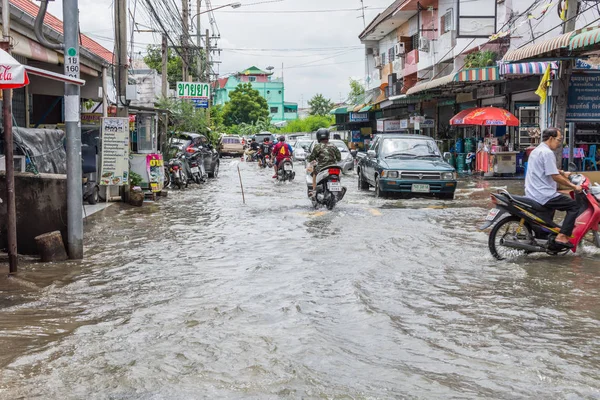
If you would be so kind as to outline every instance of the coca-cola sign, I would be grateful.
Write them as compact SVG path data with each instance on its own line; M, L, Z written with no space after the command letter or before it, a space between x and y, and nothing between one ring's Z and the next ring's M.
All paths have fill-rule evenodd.
M13 77L12 72L12 66L8 65L0 64L0 81L12 81Z

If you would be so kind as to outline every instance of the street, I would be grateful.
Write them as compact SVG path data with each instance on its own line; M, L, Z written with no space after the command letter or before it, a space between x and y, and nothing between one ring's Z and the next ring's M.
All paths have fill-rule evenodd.
M219 179L181 191L171 190L167 198L135 208L119 203L90 217L85 224L85 260L57 264L24 263L16 277L0 275L0 399L223 399L327 398L332 399L451 398L597 398L600 394L600 279L598 253L588 242L580 254L562 257L538 256L498 263L489 253L486 234L476 229L490 206L489 193L499 187L522 193L522 181L462 181L453 202L430 199L375 199L373 191L359 192L355 173L341 177L349 192L333 211L312 209L306 191L302 165L296 164L296 181L286 184L274 183L271 170L259 170L256 165L223 158ZM244 183L246 205L242 204L237 165Z

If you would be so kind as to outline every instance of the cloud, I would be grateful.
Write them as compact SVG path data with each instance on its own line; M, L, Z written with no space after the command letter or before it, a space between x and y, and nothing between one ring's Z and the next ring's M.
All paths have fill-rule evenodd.
M335 101L345 98L349 89L349 78L364 76L364 49L358 38L363 26L360 0L283 0L279 2L259 4L254 0L240 0L243 6L237 9L224 8L214 12L221 38L215 42L222 51L217 59L222 62L214 68L223 74L242 70L252 65L262 68L273 65L276 76L281 76L283 63L283 73L286 86L286 100L306 105L308 100L318 92ZM81 31L108 48L113 49L113 9L111 0L79 0ZM147 33L136 33L134 37L134 52L143 53L148 43L160 44L160 35ZM392 0L365 0L367 25L380 11L391 4ZM136 15L136 22L146 25L151 24L139 0ZM62 19L62 1L49 2L49 11ZM202 15L202 31L210 26L207 15ZM214 0L213 8L228 3L228 0ZM294 12L302 10L322 10L314 13ZM192 0L192 14L196 13L196 2ZM207 0L201 2L204 8Z

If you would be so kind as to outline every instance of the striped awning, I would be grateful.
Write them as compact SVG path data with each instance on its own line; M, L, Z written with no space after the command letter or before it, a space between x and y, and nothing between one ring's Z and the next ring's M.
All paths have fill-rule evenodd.
M547 68L549 64L552 70L558 70L558 62L525 62L527 63L507 64L500 64L500 73L502 76L509 75L543 75Z
M452 72L452 74L439 78L433 79L429 81L418 84L407 90L406 94L409 95L415 94L423 91L432 89L447 85L452 82L453 82L456 74Z
M537 58L553 51L568 47L571 38L576 32L569 32L537 43L527 45L520 48L508 51L502 59L503 62L513 62L533 58Z
M580 33L572 37L569 44L569 50L585 49L600 43L600 29L595 29L586 32Z
M479 68L474 68L463 70L455 74L454 81L459 82L491 81L495 81L499 80L499 72L497 66L493 66L489 67Z

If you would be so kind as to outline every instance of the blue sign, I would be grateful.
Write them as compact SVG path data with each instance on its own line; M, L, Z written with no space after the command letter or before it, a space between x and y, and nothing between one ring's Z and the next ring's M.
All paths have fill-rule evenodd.
M353 130L355 131L351 131L352 137L352 142L360 142L364 139L362 139L361 131L359 130Z
M590 64L580 59L577 59L576 62L575 69L593 69L595 70L600 69L600 66L593 66Z
M193 102L195 107L198 108L208 108L208 99L192 99L192 103Z
M352 122L368 122L369 120L369 114L368 112L358 113L351 112L350 114L349 112L349 121Z
M571 75L569 87L566 120L568 122L600 121L600 71L591 70L587 71L575 72Z

